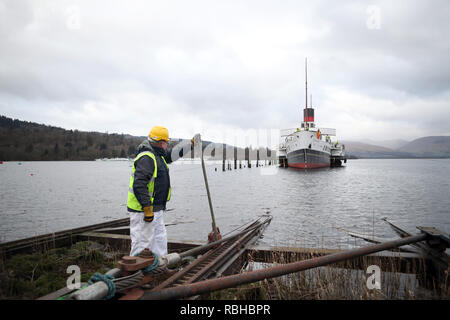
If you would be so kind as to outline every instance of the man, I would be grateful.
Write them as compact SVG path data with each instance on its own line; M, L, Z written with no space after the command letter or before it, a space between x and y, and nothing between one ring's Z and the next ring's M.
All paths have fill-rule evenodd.
M130 217L130 226L131 248L130 256L137 256L143 249L148 248L159 256L167 255L167 235L163 217L167 201L169 201L171 196L171 192L169 170L168 164L177 159L172 159L171 149L168 149L169 137L168 130L160 126L156 126L151 129L147 139L140 144L137 149L137 155L134 161L129 186L127 203L127 207Z

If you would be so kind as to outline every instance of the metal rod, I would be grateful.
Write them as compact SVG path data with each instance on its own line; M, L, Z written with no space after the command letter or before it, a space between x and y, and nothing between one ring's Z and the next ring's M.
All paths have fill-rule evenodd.
M198 140L194 142L196 142L200 144L201 161L203 174L204 179L206 188L209 206L212 220L212 227L214 234L214 240L218 240L218 236L216 226L214 213L211 198L206 172L203 155L202 141L200 135L197 136Z
M158 299L174 299L207 293L213 291L234 287L245 284L260 281L264 279L277 277L287 274L301 271L343 261L354 258L404 245L425 240L430 236L424 233L413 236L365 247L359 248L312 259L300 261L265 269L253 271L241 274L233 275L216 279L212 279L153 292L147 292L140 298L145 300Z
M263 225L269 223L273 217L269 217L269 218L262 222L258 224L254 223L250 226L244 230L236 234L219 240L208 244L197 247L194 248L184 252L180 253L180 256L183 257L191 256L199 254L217 245L230 240L250 231L254 229L262 227Z
M307 100L308 102L307 96L308 94L307 89L307 58L305 58L305 112L304 118L305 126L305 130L308 124L308 107Z
M169 287L173 287L175 285L180 285L179 281L181 281L185 284L194 282L200 277L208 278L205 275L212 271L212 272L217 271L217 268L223 265L224 260L220 261L218 255L222 255L232 246L242 242L245 237L250 234L255 235L255 234L259 235L263 226L260 222L258 225L256 220L252 225L256 225L259 229L251 228L246 230L239 238L234 241L230 241L217 248L207 252L171 277L167 279L156 287L151 290L156 291ZM231 259L227 256L226 260L232 260L233 263L237 258ZM211 265L212 262L215 265Z

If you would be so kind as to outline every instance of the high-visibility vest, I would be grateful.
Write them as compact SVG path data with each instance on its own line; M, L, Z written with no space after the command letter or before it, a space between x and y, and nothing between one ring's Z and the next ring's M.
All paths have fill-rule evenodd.
M133 190L134 178L134 174L136 170L135 165L137 160L144 156L148 156L153 159L155 168L152 177L147 185L150 197L150 203L153 204L154 198L154 186L155 180L157 176L157 162L154 154L148 151L144 151L137 155L133 163L132 173L131 174L128 192L127 207L134 210L139 211L143 211L143 209L136 197ZM169 201L171 196L171 189L169 186L169 191L167 201ZM161 156L168 170L169 168L165 159Z

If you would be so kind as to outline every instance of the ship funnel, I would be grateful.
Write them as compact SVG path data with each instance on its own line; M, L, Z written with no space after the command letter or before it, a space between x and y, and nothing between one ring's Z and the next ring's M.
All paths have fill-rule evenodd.
M303 111L304 118L304 122L314 122L314 109L310 107L311 108L305 108Z

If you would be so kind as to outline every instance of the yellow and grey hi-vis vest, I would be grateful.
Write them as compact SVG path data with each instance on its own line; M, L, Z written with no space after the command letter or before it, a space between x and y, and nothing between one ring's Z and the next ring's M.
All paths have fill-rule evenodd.
M150 203L153 204L154 198L154 186L155 180L157 176L157 162L154 154L148 151L144 151L137 155L133 163L132 173L131 174L128 192L127 207L134 210L139 211L143 211L143 209L136 197L133 190L134 178L134 174L136 170L135 164L137 160L144 156L148 156L153 159L155 168L153 175L151 179L147 185L150 197ZM171 189L169 186L168 198L167 196L167 201L169 201L171 196ZM165 157L161 157L163 160L168 170L169 168L164 158Z

